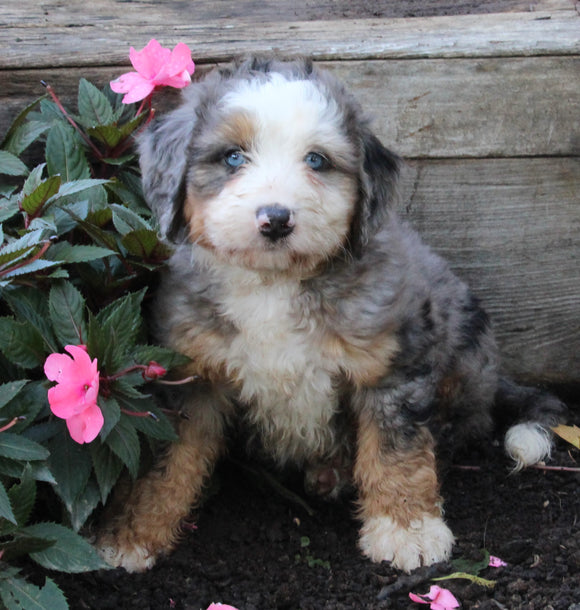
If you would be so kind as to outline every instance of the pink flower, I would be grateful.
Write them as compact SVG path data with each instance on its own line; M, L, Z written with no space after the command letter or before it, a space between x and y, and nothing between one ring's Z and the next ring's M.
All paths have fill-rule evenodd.
M142 375L144 379L148 381L152 381L164 376L168 371L158 363L154 361L150 361L143 371Z
M234 607L229 605L218 603L213 603L208 606L207 610L238 610Z
M129 72L110 82L111 89L117 93L125 93L123 103L128 104L142 100L152 93L156 87L169 86L176 88L182 88L190 84L195 65L191 58L191 51L185 43L178 43L172 51L161 46L157 40L151 39L147 45L140 51L130 48L130 61L137 72Z
M507 563L495 556L490 555L489 560L489 566L492 567L498 568L507 566Z
M431 610L449 610L460 607L459 603L452 593L446 589L433 585L430 589L428 594L418 595L409 592L409 596L412 601L423 604L430 604Z
M52 353L46 360L44 367L45 374L49 380L58 382L56 386L51 387L48 391L48 399L51 410L57 417L65 419L71 437L79 444L88 443L94 440L103 426L104 420L101 410L96 403L99 389L99 372L97 366L97 359L91 360L84 346L66 345L65 350L71 354L72 358L64 354Z

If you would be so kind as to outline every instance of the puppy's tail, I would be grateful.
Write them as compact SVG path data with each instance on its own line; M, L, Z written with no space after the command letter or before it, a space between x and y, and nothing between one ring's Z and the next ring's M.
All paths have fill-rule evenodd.
M515 462L515 470L538 463L550 455L553 434L551 428L562 422L566 416L567 408L560 400L550 393L540 389L518 385L507 379L501 378L495 398L495 405L500 420L507 415L511 420L519 422L507 429L504 441L506 452Z

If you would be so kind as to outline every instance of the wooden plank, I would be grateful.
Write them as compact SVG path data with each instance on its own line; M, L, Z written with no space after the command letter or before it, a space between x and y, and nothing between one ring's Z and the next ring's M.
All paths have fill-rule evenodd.
M291 0L245 0L241 2L237 0L196 0L193 7L189 1L162 2L156 9L149 0L133 0L129 3L124 0L91 0L89 7L83 2L55 1L20 0L16 2L7 2L1 13L3 26L22 27L38 21L39 16L44 23L69 27L92 24L96 20L130 19L142 23L159 23L158 19L161 11L165 22L174 24L183 22L185 14L187 21L206 21L250 19L254 23L325 20L340 20L358 18L403 18L445 15L486 14L512 12L526 12L570 10L572 0L489 0L477 3L472 0L454 0L447 3L436 0L422 0L419 6L416 0L331 0Z
M448 58L580 54L580 17L571 3L569 10L544 10L535 12L404 19L362 19L255 23L251 18L208 20L192 8L173 17L166 13L170 3L117 3L108 0L109 14L91 12L92 3L83 3L83 20L76 19L66 24L50 23L50 11L45 16L43 5L37 5L32 15L30 2L4 3L0 8L0 67L5 68L41 68L111 65L127 65L128 46L143 47L153 36L169 47L181 41L189 45L198 61L204 63L228 60L239 54L274 51L286 55L309 55L321 60L387 59L437 57Z
M539 57L535 58L497 58L479 59L346 62L332 62L324 64L351 88L374 121L376 131L385 143L407 157L547 156L580 154L580 57ZM83 68L62 70L25 70L0 72L0 90L4 99L0 105L0 134L6 130L10 119L28 102L45 92L38 82L45 78L65 100L74 102L80 75L102 86L122 72L123 68Z
M447 259L459 275L468 281L492 317L504 358L506 370L519 378L557 382L571 382L580 380L580 159L537 159L418 161L405 170L401 212L419 231L430 245Z

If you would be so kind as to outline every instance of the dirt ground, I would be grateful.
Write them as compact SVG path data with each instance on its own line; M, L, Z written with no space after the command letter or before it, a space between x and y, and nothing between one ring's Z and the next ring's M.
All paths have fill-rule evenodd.
M293 479L280 490L256 475L254 467L231 461L224 463L217 471L212 494L201 511L192 517L195 527L188 528L178 549L146 574L131 575L122 570L76 575L51 574L66 594L72 609L78 609L205 610L212 601L230 604L241 610L340 610L421 608L409 600L408 592L425 593L433 583L422 570L408 578L385 564L374 564L362 557L357 547L357 525L351 500L332 504L307 498ZM488 448L472 447L459 457L444 478L445 516L457 539L452 559L479 559L484 549L508 562L505 568L487 568L479 575L496 582L492 589L464 580L447 580L439 584L451 590L465 608L521 610L580 610L580 474L571 470L529 470L515 474L510 473L510 464L497 441ZM337 17L351 17L354 9L361 16L408 16L492 12L500 5L503 10L521 10L529 2L442 2L438 0L374 3L359 0L332 4ZM580 453L559 441L548 465L569 468L580 468ZM580 424L580 408L572 408L571 421ZM441 576L453 571L448 564L435 569ZM313 2L311 19L321 5ZM323 11L328 19L329 2Z
M281 491L255 475L254 466L231 461L219 467L212 496L193 518L197 529L188 529L178 550L146 574L130 575L123 570L79 575L52 575L67 594L72 609L150 609L205 610L211 602L229 603L241 610L340 610L420 608L409 600L408 591L426 593L433 582L424 578L422 570L408 578L385 564L374 564L362 557L357 548L357 523L353 516L353 502L327 503L306 497L290 479ZM580 476L577 472L533 469L510 475L510 464L497 443L491 443L489 448L475 447L460 455L444 479L445 517L458 539L452 559L479 559L483 548L507 562L507 567L486 569L479 575L497 582L491 590L466 580L448 580L439 584L451 590L465 608L521 610L580 610ZM548 465L579 468L580 453L560 441ZM435 576L449 574L452 568L442 565ZM580 423L580 409L573 410L572 419Z

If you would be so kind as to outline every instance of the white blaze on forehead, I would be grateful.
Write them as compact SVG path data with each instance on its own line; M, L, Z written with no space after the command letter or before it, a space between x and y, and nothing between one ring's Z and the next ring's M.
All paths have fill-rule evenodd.
M224 97L223 106L227 110L248 112L255 117L256 125L259 132L265 131L270 139L286 138L295 141L299 139L304 145L326 144L330 146L334 144L339 134L339 125L340 115L337 104L322 93L313 82L302 80L288 80L281 75L273 73L267 81L252 80L242 83L239 88Z

